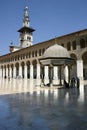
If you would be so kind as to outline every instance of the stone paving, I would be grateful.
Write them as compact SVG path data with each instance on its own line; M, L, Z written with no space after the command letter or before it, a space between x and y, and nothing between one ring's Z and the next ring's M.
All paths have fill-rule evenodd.
M35 82L28 80L18 80L14 79L9 81L8 79L4 80L0 79L0 130L87 130L87 86L85 81L85 86L82 82L79 89L75 88L69 89L58 89L57 87L53 88L42 88L37 85L36 87L36 84L40 82L38 81L39 82L33 81Z

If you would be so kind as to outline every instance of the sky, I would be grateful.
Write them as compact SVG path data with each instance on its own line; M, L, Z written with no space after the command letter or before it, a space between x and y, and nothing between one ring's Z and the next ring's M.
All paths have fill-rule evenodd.
M23 26L23 22L24 10L25 6L28 6L29 8L30 26L36 30L33 34L33 40L34 38L33 44L36 44L41 42L46 41L53 38L71 33L77 31L82 30L87 28L87 0L0 0L0 55L3 55L9 53L9 45L13 42L14 45L18 46L20 45L19 38L19 34L17 31Z

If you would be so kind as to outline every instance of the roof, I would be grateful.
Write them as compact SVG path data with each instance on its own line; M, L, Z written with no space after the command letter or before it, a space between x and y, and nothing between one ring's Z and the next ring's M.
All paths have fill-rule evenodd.
M70 58L70 56L66 48L63 47L57 44L55 44L53 45L47 49L46 50L43 55L43 58L51 57L62 58L63 57Z
M17 31L20 32L24 32L26 29L27 32L31 32L36 31L34 29L30 27L24 27L26 26L23 27Z

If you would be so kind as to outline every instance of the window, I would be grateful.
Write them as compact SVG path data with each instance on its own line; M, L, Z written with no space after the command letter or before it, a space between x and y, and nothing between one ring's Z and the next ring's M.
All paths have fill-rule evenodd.
M87 37L86 40L85 47L87 47Z
M28 58L28 53L26 53L26 58Z
M27 36L27 40L31 41L31 37Z
M75 50L76 50L76 41L73 41L72 44L72 49Z
M70 42L68 42L67 45L67 50L70 50Z
M29 51L29 59L31 55L31 54Z
M35 52L35 56L37 57L37 49Z
M34 50L32 53L32 57L34 57Z
M42 55L45 51L45 50L43 47L42 51Z
M80 48L85 48L85 41L86 40L82 39L80 41Z
M39 51L39 56L41 56L41 48Z

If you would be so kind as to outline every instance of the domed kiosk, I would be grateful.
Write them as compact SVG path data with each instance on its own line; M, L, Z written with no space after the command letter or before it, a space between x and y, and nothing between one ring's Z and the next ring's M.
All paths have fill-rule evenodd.
M52 46L47 49L46 50L44 53L43 57L45 58L48 57L58 57L56 58L60 57L58 58L65 57L70 58L70 56L67 50L65 50L67 49L57 44L56 44Z
M70 79L70 71L69 71L71 66L73 65L74 61L74 59L70 58L70 56L66 48L63 47L57 44L55 44L46 49L41 59L40 58L40 63L44 66L48 66L49 68L49 73L48 71L49 75L49 84L52 84L53 76L53 67L58 66L60 74L59 77L60 84L59 82L60 86L62 84L61 80L61 76L62 72L61 73L62 68L66 67L65 68L66 71L67 69L67 74L65 71L66 75L64 75L64 79L68 80L69 83Z

